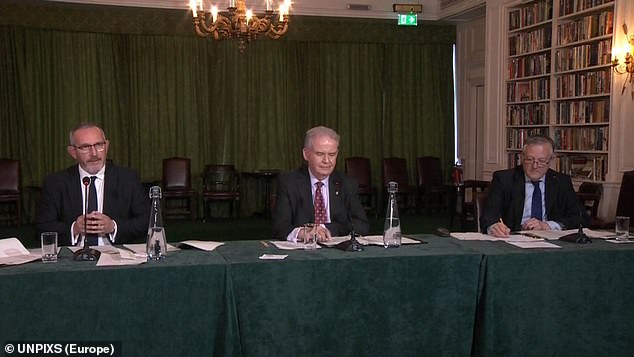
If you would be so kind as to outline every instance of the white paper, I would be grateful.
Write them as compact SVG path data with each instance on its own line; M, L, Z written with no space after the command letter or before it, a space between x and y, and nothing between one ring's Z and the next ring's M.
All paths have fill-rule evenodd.
M136 265L141 264L147 261L147 257L136 257L130 258L130 255L126 255L127 258L123 258L121 254L116 254L102 253L97 261L96 266L113 266Z
M525 235L537 237L549 240L557 240L560 238L569 234L573 234L578 232L578 229L572 229L568 230L529 230L517 232ZM613 238L615 236L613 232L592 230L587 228L583 228L583 232L590 238L605 239Z
M224 244L225 243L212 241L189 240L188 240L187 241L183 241L177 244L180 246L181 245L185 245L193 247L201 250L208 251L212 251L218 247Z
M614 239L609 239L611 240L605 240L610 243L621 244L625 244L634 243L634 240L632 239L630 239L626 241L618 241Z
M473 232L452 232L451 236L457 239L462 240L490 241L518 242L529 242L540 241L544 239L542 239L520 234L512 234L507 237L497 237L481 233Z
M302 242L297 242L297 243L289 241L270 241L271 245L272 244L276 247L281 250L302 250L306 248ZM318 244L317 249L321 248Z
M383 246L384 244L382 235L370 235L368 236L361 236L357 238L357 241L363 245L374 245ZM422 242L407 237L401 236L401 244L405 245L408 244L419 244Z
M507 241L507 243L518 247L527 249L534 248L561 248L561 247L552 243L542 240L537 240L533 239L530 241Z
M264 260L281 260L285 259L288 255L284 255L268 254L262 254L259 258L259 259Z
M0 265L15 265L22 264L41 259L41 253L33 253L26 249L22 244L17 238L7 238L5 239L0 239Z
M147 254L146 251L146 244L144 243L140 243L136 244L124 244L123 247L128 249L134 252L134 253ZM167 252L171 252L180 250L180 249L168 243L167 246Z

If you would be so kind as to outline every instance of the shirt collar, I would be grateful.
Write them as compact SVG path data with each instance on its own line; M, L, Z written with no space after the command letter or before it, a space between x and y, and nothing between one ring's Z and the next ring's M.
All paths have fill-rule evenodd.
M89 176L87 177L95 176L100 180L104 180L105 172L105 164L103 168L95 174L91 174L86 171L79 165L78 166L79 173L80 177L80 181L83 177Z

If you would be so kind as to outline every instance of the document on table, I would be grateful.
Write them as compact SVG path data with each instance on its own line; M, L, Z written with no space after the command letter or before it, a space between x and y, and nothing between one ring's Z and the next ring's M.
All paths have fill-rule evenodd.
M184 241L177 243L177 246L182 247L183 245L195 248L206 251L212 251L216 249L218 247L224 244L225 243L212 241L190 240L186 240L188 241Z
M452 232L451 236L457 239L462 240L488 241L523 242L527 242L536 241L537 239L533 237L528 236L519 234L512 234L507 237L502 238L489 235L481 233L473 232Z
M259 259L264 260L282 260L289 256L288 255L284 255L268 254L262 254L259 258Z
M302 250L306 248L302 242L280 241L270 241L270 243L274 245L276 247L281 250ZM321 248L318 244L316 247L317 249Z
M0 265L16 265L38 260L41 259L41 254L37 254L33 253L26 249L18 239L13 237L13 238L0 239Z
M135 253L139 253L146 254L146 244L144 243L140 243L138 244L124 244L123 247L134 252ZM172 252L180 250L180 249L170 244L167 244L167 252Z
M106 252L102 252L95 266L113 266L136 265L141 264L147 262L147 255L144 253L134 253L127 249L115 248L115 251L109 250Z
M384 244L382 235L370 235L366 236L360 236L355 239L362 245L372 245L383 246ZM329 240L324 242L319 243L328 247L332 247L338 244L349 240L351 236L339 236L333 237ZM401 244L405 245L408 244L419 244L423 242L417 240L406 237L401 237Z
M568 230L529 230L516 232L518 233L530 236L542 238L548 240L557 240L560 238L569 234L573 234L578 232L578 229L572 229ZM603 239L615 238L615 233L608 231L602 231L592 230L587 228L583 228L583 232L590 238Z

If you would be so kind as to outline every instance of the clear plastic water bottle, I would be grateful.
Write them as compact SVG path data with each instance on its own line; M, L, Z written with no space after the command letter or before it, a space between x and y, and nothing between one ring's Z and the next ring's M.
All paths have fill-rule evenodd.
M154 186L150 188L149 194L151 201L151 207L146 245L147 261L165 260L166 256L167 245L165 231L163 224L160 204L160 200L162 197L161 188L158 186Z
M398 184L391 180L388 184L388 190L389 196L387 206L383 238L384 246L385 248L396 247L400 247L401 243L401 233L396 194L398 191Z

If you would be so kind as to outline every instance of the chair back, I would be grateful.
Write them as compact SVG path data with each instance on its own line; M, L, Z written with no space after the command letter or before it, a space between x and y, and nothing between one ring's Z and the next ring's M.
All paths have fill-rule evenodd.
M360 157L349 157L345 159L345 168L346 174L354 179L358 183L358 187L359 193L366 193L371 192L372 188L371 179L371 172L370 161L368 158Z
M20 160L6 159L2 158L4 159L0 159L0 193L5 194L20 194Z
M237 173L234 165L230 164L212 164L206 166L205 169L203 178L204 190L208 192L226 192L236 190Z
M429 187L434 186L438 186L443 184L442 173L440 161L439 157L428 156L424 156L416 158L417 164L418 182L418 186L424 186Z
M634 217L634 170L623 173L622 180L618 200L616 211L616 216L621 216Z
M383 186L386 187L389 181L393 181L397 182L399 186L399 191L409 188L409 181L406 163L406 160L403 158L392 157L390 158L383 158Z
M480 218L484 211L489 192L485 191L480 192L475 192L474 195L475 206L474 209L474 216L477 229L475 230L478 232L485 233L487 232L482 232L480 224Z
M175 157L163 159L163 170L162 175L163 191L172 191L191 190L191 162L189 158Z
M598 210L602 194L603 188L600 183L587 182L583 182L578 188L577 195L582 205L586 210L588 215L591 219L597 218Z

